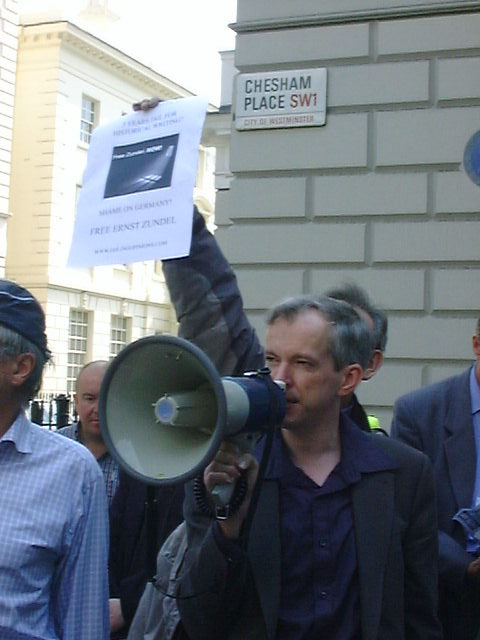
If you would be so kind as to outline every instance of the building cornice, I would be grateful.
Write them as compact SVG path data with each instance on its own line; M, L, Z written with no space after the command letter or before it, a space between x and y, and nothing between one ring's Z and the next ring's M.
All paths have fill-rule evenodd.
M405 1L396 6L385 7L380 0L373 0L365 4L371 6L340 11L331 8L333 3L326 3L326 8L320 9L313 14L301 16L288 16L274 19L242 20L228 25L233 30L239 34L251 32L341 24L345 24L375 20L400 19L474 12L480 10L480 0L435 0L420 2L415 2L415 0Z
M22 47L24 48L55 44L59 46L65 45L87 58L94 59L120 75L126 76L143 85L152 89L152 93L166 99L195 96L195 94L152 69L113 46L68 21L57 21L37 24L23 25L21 33ZM214 105L209 105L209 110L215 109Z
M207 114L202 132L201 143L204 146L217 146L229 144L231 132L232 116L230 111L218 111Z

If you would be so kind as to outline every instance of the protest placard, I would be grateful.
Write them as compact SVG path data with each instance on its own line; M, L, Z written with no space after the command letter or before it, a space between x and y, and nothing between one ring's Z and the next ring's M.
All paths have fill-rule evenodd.
M193 195L198 159L198 149L208 101L200 96L161 102L150 111L137 111L97 128L92 134L77 210L73 235L67 265L71 267L86 267L119 263L123 264L152 259L164 259L188 255L190 248L193 205Z

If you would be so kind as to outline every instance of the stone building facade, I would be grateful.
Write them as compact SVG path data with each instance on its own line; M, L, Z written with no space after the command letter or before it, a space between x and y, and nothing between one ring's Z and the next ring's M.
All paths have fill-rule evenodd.
M464 369L472 361L471 338L480 309L480 187L468 174L465 157L469 141L480 131L480 1L324 0L272 1L266 0L238 0L235 65L240 73L322 68L327 70L326 125L317 127L236 130L234 87L230 154L231 186L216 202L217 239L236 270L251 321L263 338L265 309L288 294L320 292L343 281L357 281L388 313L390 325L385 365L374 381L360 385L360 400L389 428L393 403L403 393Z

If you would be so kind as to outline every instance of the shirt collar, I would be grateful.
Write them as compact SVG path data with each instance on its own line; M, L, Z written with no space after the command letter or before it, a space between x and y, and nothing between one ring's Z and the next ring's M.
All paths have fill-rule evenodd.
M74 426L73 432L74 434L74 439L78 442L83 443L81 435L81 425L82 427L80 420L72 426Z
M480 411L480 387L479 383L475 374L475 365L473 365L470 372L470 385L471 407L472 415L473 415Z
M342 454L340 466L346 482L351 483L359 480L361 474L396 469L398 465L393 461L389 457L379 445L375 442L374 437L385 437L368 434L362 431L348 416L341 412L340 417L340 427ZM282 474L282 459L284 455L288 455L286 448L281 437L281 430L277 430L274 436L271 455L266 468L265 477L271 479L280 478ZM257 449L260 457L263 453L265 438L263 438Z
M12 442L19 453L31 453L32 451L31 431L32 427L23 409L21 409L15 420L7 431L0 440L0 442Z

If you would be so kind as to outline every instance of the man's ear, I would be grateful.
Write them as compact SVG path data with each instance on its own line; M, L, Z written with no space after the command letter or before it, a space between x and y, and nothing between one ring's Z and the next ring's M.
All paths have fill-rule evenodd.
M17 356L12 360L11 377L11 383L17 387L21 387L29 378L35 366L36 359L33 353L26 352L28 353L23 353Z
M476 357L479 358L480 356L480 335L476 334L474 334L472 340L472 345L473 351Z
M346 366L343 371L343 377L338 393L339 397L344 397L349 395L353 393L358 385L361 381L363 376L363 372L362 368L358 363L354 363Z
M363 380L368 380L372 378L381 367L383 363L383 352L378 349L375 349L373 354L366 369L364 370L363 375Z

